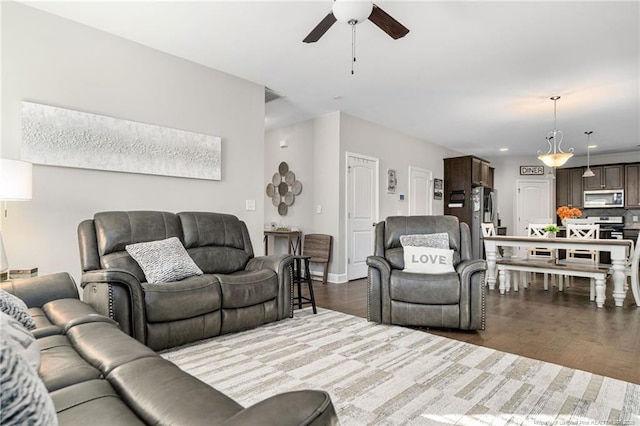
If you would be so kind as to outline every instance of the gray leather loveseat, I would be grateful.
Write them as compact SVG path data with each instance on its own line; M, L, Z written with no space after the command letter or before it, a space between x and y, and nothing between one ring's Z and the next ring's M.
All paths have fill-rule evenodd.
M378 323L415 326L455 328L470 330L480 330L485 328L485 296L484 281L486 262L481 259L472 259L469 226L454 216L392 216L376 225L374 255L367 258L369 283L368 290L368 319ZM437 248L451 254L450 265L425 263L424 271L416 272L408 269L406 253L414 240L443 243L444 247ZM432 249L436 244L420 243L416 245ZM414 257L429 259L427 254ZM435 269L449 267L448 272ZM432 258L439 261L439 255Z
M33 330L24 332L37 339L27 346L40 349L40 355L36 365L27 366L24 335L18 340L11 340L9 330L1 330L0 360L3 389L0 395L2 410L0 416L2 424L32 424L92 426L151 425L328 425L337 424L335 409L328 394L322 391L306 390L282 393L245 408L221 392L183 371L119 329L113 320L99 314L90 306L79 300L76 285L68 274L60 273L33 278L0 283L0 287L25 302L28 315L35 322Z
M113 211L94 214L94 218L79 223L78 234L82 271L83 300L91 305L100 313L118 322L123 331L155 350L173 347L218 335L251 328L291 316L291 281L293 256L285 255L255 257L246 224L233 215L205 212L190 212L174 213L154 211ZM149 282L140 266L126 249L129 245L163 240L176 237L203 274L169 282Z

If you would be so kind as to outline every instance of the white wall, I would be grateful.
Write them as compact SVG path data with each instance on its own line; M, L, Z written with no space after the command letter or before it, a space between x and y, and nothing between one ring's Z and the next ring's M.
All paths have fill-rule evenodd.
M79 278L80 268L76 231L79 222L102 210L164 210L173 212L191 210L214 211L235 214L247 222L256 254L262 254L263 205L264 147L264 87L259 85L186 61L17 3L2 1L2 135L2 157L18 159L20 154L20 102L24 100L135 121L222 137L222 181L210 181L34 165L33 201L8 203L9 213L3 224L4 240L12 267L37 266L41 273L67 271ZM245 211L245 200L256 200L256 211Z
M444 174L444 167L443 158L459 156L464 154L415 138L342 112L341 131L341 143L342 157L346 151L362 154L380 159L380 220L384 220L387 216L407 215L409 206L408 197L409 188L408 171L409 166L419 167L433 172L433 177L442 179ZM397 179L396 194L387 194L387 169L395 169ZM433 215L443 214L444 208L444 200L433 200ZM405 194L405 201L399 201L400 193ZM343 163L341 167L341 171L345 168Z
M311 194L304 188L300 207L297 200L286 217L279 217L265 194L265 221L283 221L290 225L299 224L304 232L315 232L326 233L334 236L333 256L329 271L329 280L335 282L346 282L345 207L345 153L351 152L380 159L380 221L388 216L408 213L408 166L414 166L431 170L435 179L443 177L443 158L462 154L403 134L342 112L334 112L312 120L268 132L266 136L267 145L265 156L265 185L269 182L280 161L287 161L294 169L311 167L313 177ZM386 194L386 171L389 167L397 170L398 185L396 194ZM444 209L442 200L433 200L433 214L442 214ZM278 148L281 139L288 139L289 148ZM399 201L400 192L406 195L405 201ZM317 214L318 205L323 210Z
M272 179L273 174L277 171L279 163L285 160L296 175L296 179L302 183L303 190L289 209L286 216L280 216L269 197L264 194L265 225L275 222L301 229L303 233L324 233L336 237L340 231L338 212L339 208L336 190L339 184L339 136L340 112L333 112L317 118L267 132L265 138L265 168L264 173L265 187ZM329 279L333 281L337 280L336 276L339 272L338 262L332 260L329 266ZM282 253L287 250L284 238L270 243L276 252ZM287 140L288 148L280 148L280 140ZM319 266L312 265L313 272L319 271Z
M313 228L313 208L314 196L313 175L314 171L313 160L314 120L309 120L304 122L265 133L265 163L264 172L265 190L263 194L265 227L272 223L298 228L305 232ZM266 185L271 182L274 174L278 172L280 162L286 162L290 170L294 172L297 180L302 183L302 192L296 197L293 205L289 207L287 214L283 216L279 215L277 207L273 205L271 198L266 195ZM270 250L277 253L281 253L287 250L286 245L286 239L278 239L270 242ZM280 147L280 141L285 141L289 145L285 148Z

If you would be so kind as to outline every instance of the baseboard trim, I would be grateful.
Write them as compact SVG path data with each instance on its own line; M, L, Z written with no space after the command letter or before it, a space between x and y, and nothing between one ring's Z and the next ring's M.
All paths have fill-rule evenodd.
M328 273L327 280L328 283L337 284L343 284L348 282L347 275L348 274L342 274ZM322 273L314 272L316 271L311 271L311 274L314 280L322 280Z

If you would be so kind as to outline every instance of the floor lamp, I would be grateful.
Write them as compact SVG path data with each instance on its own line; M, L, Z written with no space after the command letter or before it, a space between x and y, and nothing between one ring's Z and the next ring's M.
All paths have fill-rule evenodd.
M15 160L4 159L0 159L0 201L2 201L2 216L6 218L6 201L19 201L30 200L32 197L32 164L27 162ZM2 238L1 227L0 229L0 273L5 273L8 269L8 264L7 257Z

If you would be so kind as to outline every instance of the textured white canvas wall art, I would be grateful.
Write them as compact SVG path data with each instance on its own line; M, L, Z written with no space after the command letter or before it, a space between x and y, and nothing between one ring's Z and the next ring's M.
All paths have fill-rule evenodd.
M221 138L214 136L119 119L29 102L22 102L22 135L21 158L32 163L70 167L215 180L221 180Z

